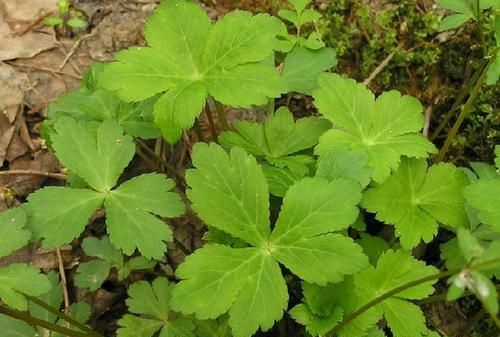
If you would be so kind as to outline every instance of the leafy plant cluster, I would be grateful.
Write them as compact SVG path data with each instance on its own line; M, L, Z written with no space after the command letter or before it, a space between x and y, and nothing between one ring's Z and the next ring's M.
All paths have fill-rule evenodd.
M0 258L38 239L45 248L58 248L80 238L97 213L104 217L106 232L102 237L86 236L80 245L87 258L77 268L74 286L95 291L111 276L128 283L127 313L118 320L117 336L165 337L224 336L247 337L272 328L288 314L309 336L385 336L382 319L394 337L442 336L428 326L418 301L430 298L439 279L448 282L447 301L475 294L495 323L499 325L497 285L500 273L500 145L495 148L496 164L471 163L469 169L435 159L439 149L421 133L425 121L420 101L394 90L375 96L365 85L327 71L336 64L335 50L325 47L318 33L304 34L302 27L320 19L320 13L307 8L308 0L290 0L291 8L278 13L295 28L290 30L275 16L236 11L212 23L203 9L189 2L177 0L161 3L144 28L148 45L119 52L114 63L93 65L87 72L80 89L62 97L51 106L41 133L67 171L67 186L46 186L30 195L25 205L0 213ZM0 268L0 327L10 336L100 336L86 325L91 315L88 304L77 301L60 313L62 298L60 282L55 271L46 274L28 264L15 263ZM265 122L235 121L218 136L218 142L196 142L185 177L186 188L162 173L146 173L130 178L124 173L136 154L136 142L159 137L173 145L194 125L202 112L211 115L210 102L233 107L270 106ZM188 255L175 271L175 280L157 274L132 283L131 273L164 264L168 243L175 242L170 219L183 216L189 208L206 226L205 244ZM273 99L290 92L312 95L318 114L296 120L285 105L274 111ZM442 270L412 254L413 248L441 242ZM392 241L385 240L373 230L383 225L394 230ZM488 62L481 76L495 82L495 61ZM459 10L458 17L445 20L444 27L466 20ZM222 125L229 125L222 108L218 113ZM440 242L442 232L453 234L451 240Z

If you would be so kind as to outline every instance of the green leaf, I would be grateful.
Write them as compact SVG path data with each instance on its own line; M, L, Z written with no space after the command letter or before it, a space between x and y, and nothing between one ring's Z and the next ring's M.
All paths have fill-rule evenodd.
M397 91L385 92L376 100L367 87L352 80L345 79L335 74L321 74L319 81L319 89L314 92L315 104L319 111L334 124L335 128L329 131L322 136L315 152L321 155L339 146L347 145L354 149L364 149L368 154L368 166L373 169L373 178L375 182L381 183L390 175L391 170L397 170L401 155L419 158L427 157L429 153L435 152L434 146L418 132L423 128L424 120L422 113L422 107L418 100L409 96L403 96Z
M160 133L155 127L152 120L152 112L156 97L137 103L127 103L122 101L112 92L95 88L98 84L95 78L100 72L97 70L88 72L92 72L92 78L87 80L92 82L88 86L61 96L53 103L49 105L48 116L49 120L44 123L49 123L63 116L69 116L79 120L92 120L101 122L107 120L115 120L124 130L128 134L135 137L140 137L145 139L158 137Z
M77 270L77 274L75 278L75 285L79 288L88 288L91 292L99 289L102 284L107 278L109 274L111 268L111 264L107 261L103 260L93 260L88 262L80 264Z
M12 264L0 269L0 299L7 305L15 309L23 311L28 310L28 303L23 294L36 297L47 292L51 289L51 284L45 275L41 274L39 270L26 264Z
M495 56L492 56L495 58L493 62L489 67L487 71L486 84L491 85L495 85L498 81L500 78L500 49ZM500 22L500 18L496 20ZM500 41L500 37L496 38ZM500 44L500 42L497 42L497 44Z
M376 218L385 223L394 225L396 229L396 234L400 239L403 249L410 249L416 246L420 241L430 242L437 233L438 223L454 228L468 225L468 219L464 209L464 201L462 194L464 187L468 184L468 180L464 173L450 164L441 163L433 166L428 169L425 160L408 159L404 157L397 172L386 180L382 185L376 186L366 191L361 205L372 213L376 213Z
M62 24L63 24L63 20L61 17L53 16L49 16L43 19L43 21L44 25L51 26L58 26Z
M130 312L142 316L137 316L129 314L124 315L118 322L119 328L117 332L118 337L138 336L145 337L149 337L161 329L159 337L195 337L194 332L195 326L191 320L176 317L170 312L169 305L171 288L166 278L158 277L151 284L145 281L140 281L131 285L127 292L129 297L126 301Z
M51 289L47 292L38 297L42 301L54 308L59 309L63 300L62 288L59 282L59 274L54 271L50 271L47 275L47 277L51 285ZM40 319L53 323L55 323L58 317L44 308L30 301L29 304L29 314L34 317ZM49 334L48 330L42 327L37 327L38 332L40 336L44 336Z
M106 261L113 265L118 267L123 265L123 257L121 251L112 245L108 237L105 236L100 239L95 237L88 237L83 240L82 244L82 248L84 252L87 256L97 257Z
M364 304L365 299L356 294L353 279L352 277L347 277L343 282L332 284L325 286L312 285L303 283L303 304L299 304L290 311L291 316L300 323L305 325L308 332L315 336L320 336L324 335L339 323L341 320ZM338 332L338 336L342 337L365 336L369 328L375 325L380 317L380 313L372 308L358 316Z
M104 199L104 195L98 192L86 189L82 189L59 187L45 187L28 196L28 202L27 209L29 217L29 227L33 232L35 238L44 238L43 245L46 248L53 248L61 246L70 242L81 234L91 217L102 204Z
M2 327L2 334L7 337L30 337L35 336L36 332L34 328L28 324L23 321L16 319L10 317L5 315L0 315L0 327Z
M136 247L144 257L160 259L166 250L165 243L172 240L172 232L167 224L155 216L168 217L176 217L184 214L184 205L178 195L170 191L174 188L175 184L172 179L167 179L161 175L152 173L139 176L127 181L111 192L105 200L106 222L110 239L114 246L123 250L128 255L132 255ZM131 231L135 235L130 235Z
M379 259L376 268L371 267L360 273L355 276L356 294L360 297L367 303L377 297L412 281L435 274L439 272L434 266L426 266L424 262L416 260L407 252L399 250L397 251L387 250ZM375 306L385 317L394 337L418 336L426 334L427 330L424 316L420 308L415 304L411 303L405 300L413 300L425 298L432 294L435 290L432 286L437 280L427 282L423 283L398 293ZM411 322L408 321L408 317L412 317Z
M300 19L296 12L290 10L282 9L280 10L279 10L277 14L282 18L290 22L297 28L301 27L300 26Z
M267 102L268 97L278 97L287 90L286 82L280 78L272 63L268 64L262 62L272 55L276 42L276 37L283 29L283 24L277 19L265 14L252 15L243 11L227 14L213 26L204 10L194 4L184 1L175 0L162 3L147 21L145 32L148 47L131 48L118 54L116 62L107 67L102 76L102 84L106 88L117 92L120 97L127 101L135 101L144 99L159 93L163 94L155 107L155 120L167 141L174 143L180 136L181 132L191 126L195 117L199 115L206 96L211 95L221 103L238 107L248 107L254 104L263 104Z
M65 167L74 172L88 183L91 187L100 192L109 192L116 184L119 177L132 158L135 152L135 147L131 136L124 136L122 130L117 123L109 120L100 124L95 134L86 122L78 122L71 118L61 118L55 124L55 128L57 133L52 136L53 143L53 147L58 158Z
M310 3L310 0L289 0L289 1L293 6L297 13L302 13L307 5Z
M209 144L197 143L192 154L192 161L196 169L187 171L186 179L192 188L186 192L192 203L192 208L208 225L222 230L255 246L262 244L269 236L269 201L267 185L261 169L254 158L249 156L241 148L232 148L229 156L222 148L215 144Z
M12 208L0 213L0 232L2 235L0 238L0 258L9 255L14 251L26 245L31 238L31 232L25 229L27 219L25 211L21 208Z
M464 195L467 202L469 204L478 211L478 216L481 222L492 226L498 230L500 229L500 180L492 180L482 179L477 182L466 187L464 191Z
M316 144L320 135L324 133L330 127L330 123L326 120L315 117L302 118L294 121L293 116L287 108L282 107L273 114L269 116L263 125L254 122L244 121L236 121L233 125L236 131L227 131L222 134L219 139L222 144L227 147L237 146L241 147L250 153L257 156L264 156L270 158L279 158L287 156L309 148Z
M346 147L342 147L328 152L322 156L318 162L316 175L331 180L341 178L357 181L363 188L367 186L371 179L371 169L367 167L368 157L365 151L361 150L352 150Z
M476 12L475 7L472 3L472 1L476 2L476 0L436 0L436 1L439 5L445 9L458 13L467 14L473 17L477 16L477 10Z
M328 48L324 48L317 50L311 50L304 47L296 47L285 57L281 74L283 78L287 80L290 91L293 91L310 95L318 86L318 78L321 73L335 66L337 63L336 53L334 49Z
M77 321L83 324L89 320L91 313L91 309L89 304L84 302L78 302L70 305L68 309L68 315ZM63 326L79 331L81 331L80 329L71 324L69 324L65 321L61 319L57 320L57 324ZM66 337L59 333L53 332L51 336L54 337Z
M305 9L302 13L300 17L300 24L303 25L307 23L319 20L322 16L322 14L314 10L309 9Z
M229 326L227 317L224 317L217 320L195 320L196 330L196 335L199 337L232 337L231 331Z
M72 28L85 28L89 25L88 24L85 20L77 18L72 18L67 21L67 25Z
M284 168L280 168L270 165L262 165L262 169L269 187L269 192L274 195L283 198L290 186L302 179L304 175L293 172L289 169L285 167Z
M442 32L456 28L468 21L472 18L469 14L454 14L456 15L451 15L444 18L440 23L438 29L439 32Z
M313 283L324 284L329 281L342 279L343 275L354 273L367 265L367 258L361 253L361 249L351 239L332 232L345 228L355 221L358 211L356 205L361 197L359 183L345 180L328 181L322 178L307 178L292 186L285 196L282 210L272 233L270 229L267 185L261 168L253 157L234 146L228 155L219 145L197 143L192 154L194 169L187 172L188 195L192 203L192 207L206 224L245 241L254 247L234 248L218 244L208 244L189 256L175 273L181 280L173 290L171 304L173 308L185 314L195 314L196 319L214 319L229 312L229 324L235 337L249 337L260 328L264 331L270 329L276 320L281 318L289 300L285 282L278 264L279 261L302 278ZM313 195L310 199L304 199L303 195Z
M477 238L473 236L471 232L463 228L459 228L457 232L458 245L461 252L467 262L471 262L475 258L481 257L483 255L484 251L483 247L480 244Z
M89 218L104 202L107 230L112 244L130 256L137 247L144 257L161 259L166 249L165 242L172 239L171 231L167 224L156 216L175 217L184 213L184 205L177 194L170 192L175 186L173 181L157 174L146 174L132 179L113 189L119 176L134 154L135 148L130 137L122 135L121 128L114 122L106 121L99 125L95 133L90 123L80 123L68 118L58 120L57 125L61 129L54 141L55 152L69 168L85 179L94 190L59 187L50 187L39 190L28 197L28 205L30 225L36 238L45 238L44 247L55 247L68 243L82 232Z
M322 336L326 334L330 329L341 321L343 316L343 312L342 308L338 307L334 308L331 314L324 317L319 317L313 313L312 313L310 308L305 304L299 304L292 308L289 312L290 316L297 322L305 326L307 331L313 336Z
M367 265L367 259L362 253L360 247L353 244L352 240L341 235L335 234L320 235L346 228L355 221L358 214L357 204L361 197L359 184L351 181L339 179L329 182L322 178L305 178L291 187L285 196L279 217L270 239L270 243L273 248L273 256L306 282L324 285L328 282L340 282L345 274L351 274L361 269ZM309 196L306 200L303 196Z
M373 236L363 233L360 234L361 238L356 241L362 248L365 255L367 255L371 264L375 265L378 260L383 253L389 249L389 245L386 241L381 238L376 236Z

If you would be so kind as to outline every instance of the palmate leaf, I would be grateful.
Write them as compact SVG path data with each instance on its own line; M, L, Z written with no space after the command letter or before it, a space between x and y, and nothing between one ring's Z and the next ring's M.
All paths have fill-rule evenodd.
M117 337L149 337L159 331L159 337L195 337L194 331L195 327L194 323L190 319L176 318L171 314L169 304L171 287L166 278L160 277L154 280L151 284L145 281L140 281L131 285L128 291L129 298L126 301L130 312L141 316L129 314L124 315L118 322L119 328L117 332Z
M147 21L145 32L148 47L132 48L117 54L117 61L106 68L101 79L104 87L117 92L120 97L126 101L139 101L163 92L154 109L155 121L167 141L172 143L178 140L183 130L190 128L204 106L206 97L210 95L223 104L239 107L247 107L253 104L260 105L266 103L269 97L277 97L287 90L287 85L272 65L262 62L272 55L276 42L276 36L283 28L281 21L264 14L252 15L243 11L230 13L213 25L204 10L195 4L180 0L173 0L162 3Z
M261 159L265 160L271 165L265 165L264 171L272 194L282 197L288 188L294 182L308 174L314 162L312 156L300 152L312 147L317 144L319 137L332 126L327 120L315 117L302 118L295 121L291 112L285 107L281 107L276 112L269 116L263 125L256 122L246 121L237 121L233 123L235 131L226 131L219 138L221 144L228 148L238 146Z
M282 77L286 79L289 86L289 90L310 95L318 86L318 78L321 73L333 67L337 64L336 51L329 48L324 48L317 50L311 50L304 47L299 47L294 49L286 56L281 73Z
M342 279L343 275L354 273L367 265L367 259L356 244L349 238L333 232L342 230L355 221L358 211L356 205L360 199L360 186L355 182L339 179L330 182L322 178L306 178L292 186L285 196L281 213L272 233L270 228L268 187L261 168L253 157L240 148L233 147L229 155L217 144L196 144L192 156L195 168L187 172L188 194L193 209L207 225L223 231L246 242L250 247L236 248L218 244L208 244L195 252L177 269L176 275L183 280L173 289L171 305L174 309L186 314L194 314L199 319L213 319L227 312L233 335L237 337L248 337L260 328L266 330L272 327L275 321L281 318L288 301L286 285L279 267L281 262L300 277L312 283L324 284Z
M468 184L468 180L464 173L456 168L451 164L440 164L432 166L428 169L425 160L403 158L397 172L386 180L383 184L374 187L365 192L362 206L371 212L376 213L376 218L385 223L394 225L403 248L410 249L416 246L421 241L430 242L437 233L438 223L454 228L467 225L468 219L464 209L464 199L462 195L464 187Z
M155 262L147 259L142 256L135 257L125 262L121 251L115 247L107 236L102 237L104 238L99 239L95 237L89 237L84 239L82 245L83 250L87 256L95 257L99 259L83 263L78 267L75 279L75 284L80 288L88 288L92 291L98 289L108 276L111 268L116 268L118 275L118 280L122 280L129 276L130 273L135 270L149 269L155 266Z
M134 178L115 188L117 180L134 155L135 147L131 138L123 135L123 131L115 121L106 121L98 125L87 122L78 122L70 118L62 118L55 123L56 134L52 137L54 150L63 165L83 179L91 188L46 187L37 191L29 196L27 208L29 216L29 225L37 238L43 238L44 247L50 248L69 243L83 231L88 221L95 211L104 205L106 212L106 222L111 241L114 246L123 250L126 254L131 255L136 248L147 258L161 258L166 248L164 242L172 239L170 228L156 216L171 217L182 215L185 207L176 193L170 192L175 185L173 181L157 174L145 174ZM104 266L101 262L98 269L104 274Z
M27 219L25 211L21 208L13 208L0 213L0 233L3 233L0 237L0 258L8 255L27 244L31 237L31 232L25 228Z
M373 169L372 177L375 182L381 183L390 175L391 171L397 169L402 155L409 157L424 158L435 151L435 146L419 133L424 124L423 109L418 100L409 96L403 96L397 91L385 92L375 100L374 96L365 86L350 79L344 79L336 74L321 74L319 81L319 89L314 92L315 105L324 116L334 124L334 128L322 136L316 149L316 153L321 155L338 147L346 145L354 149L364 149L368 155L368 166Z
M500 179L480 179L479 181L470 185L465 188L464 193L465 198L468 204L478 211L478 217L482 223L492 226L493 229L500 231Z
M344 317L376 298L411 281L438 273L437 269L413 258L408 252L388 250L382 254L378 260L376 267L371 266L341 283L333 284L323 287L322 286L303 284L304 298L304 304L297 306L291 310L292 317L306 326L309 331L315 335L323 335L334 327ZM370 328L374 327L377 321L384 316L392 332L395 337L419 336L427 334L424 315L418 306L408 301L425 298L434 292L432 285L435 281L430 281L400 292L376 305L344 326L337 334L342 337L352 337L365 336ZM303 320L305 311L311 313L308 320Z

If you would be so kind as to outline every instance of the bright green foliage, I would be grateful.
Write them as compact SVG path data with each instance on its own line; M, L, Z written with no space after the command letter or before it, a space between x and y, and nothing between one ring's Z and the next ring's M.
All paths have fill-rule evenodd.
M321 156L320 160L318 162L316 175L331 180L341 178L350 179L359 182L362 187L366 187L369 183L371 179L371 169L367 167L368 161L368 157L365 151L357 149L358 150L351 150L345 146L328 152Z
M397 172L386 180L382 185L376 186L365 192L362 206L371 212L376 213L376 218L385 223L394 225L396 229L396 234L400 239L403 248L410 249L416 246L421 241L430 242L437 233L438 223L454 228L467 225L468 221L464 208L464 199L461 192L468 183L468 180L464 173L450 164L441 163L433 166L428 169L425 160L408 159L404 157Z
M152 268L156 263L141 256L135 257L124 263L124 258L120 250L114 247L107 236L100 239L92 237L84 239L82 246L83 250L87 256L96 257L100 259L83 263L78 267L77 274L75 278L75 284L80 288L88 288L92 291L98 289L108 276L111 268L116 268L118 273L118 279L121 280L129 276L132 271Z
M0 233L2 234L0 237L0 258L8 255L27 244L31 237L31 232L23 228L26 226L26 212L21 208L13 208L0 213Z
M0 299L6 304L16 309L24 311L28 309L28 304L23 294L34 296L39 296L49 291L51 287L51 284L45 275L41 274L39 270L26 264L12 264L0 269Z
M140 281L131 285L128 291L129 298L126 301L130 312L137 315L128 314L124 315L118 322L119 328L117 332L117 337L149 337L159 331L159 337L195 337L194 331L195 325L190 319L176 318L174 313L170 312L169 302L172 285L169 285L167 279L162 277L158 277L150 284L145 281Z
M308 282L322 285L341 280L345 274L352 274L366 266L367 260L352 240L342 235L331 233L344 229L355 221L358 211L355 205L360 201L360 185L352 181L337 179L330 182L323 178L305 178L291 187L285 195L281 212L272 232L270 228L268 187L262 170L254 158L241 149L233 146L229 155L217 144L196 144L192 156L194 169L187 172L188 194L193 209L206 224L247 242L248 248L234 248L218 244L208 244L187 257L186 261L177 269L176 274L182 280L174 289L171 303L173 308L187 314L195 314L197 319L213 319L229 311L229 323L235 337L248 337L260 328L267 331L281 317L288 301L288 293L278 262L282 263L295 274ZM303 195L311 196L304 200Z
M376 267L370 267L341 283L321 287L304 284L304 303L293 308L291 312L292 317L305 325L309 332L314 335L322 335L331 329L347 315L377 297L409 282L418 279L437 273L437 269L413 258L408 252L388 250L380 256ZM420 308L407 300L423 299L434 292L432 285L435 281L431 281L402 291L378 304L349 323L338 332L340 337L353 337L364 336L377 321L384 316L395 337L419 336L427 333L424 316Z
M380 257L376 268L370 267L366 270L355 276L356 292L367 301L409 282L415 280L438 273L437 268L430 266L426 266L424 262L415 260L408 252L389 250ZM395 337L417 336L426 334L427 329L425 323L425 318L420 308L416 305L407 301L410 300L421 299L431 295L434 291L432 284L437 281L429 281L403 291L375 306L376 309L383 313L392 332Z
M492 0L436 0L437 3L443 8L456 13L443 19L439 26L438 30L442 32L448 30L455 28L472 19L477 20L480 11L493 7L494 8L500 8L498 1Z
M367 255L371 264L375 265L378 260L383 253L389 249L389 244L381 238L376 236L372 236L365 233L360 233L361 238L356 241L362 248L365 255Z
M219 137L220 143L227 147L238 146L257 157L265 159L269 163L280 170L267 169L264 171L269 180L275 181L273 185L282 185L283 188L272 188L270 193L283 196L288 186L307 174L314 161L310 155L298 153L314 146L323 133L330 128L330 123L323 119L315 117L302 118L295 121L290 111L283 106L273 114L269 116L264 125L249 121L236 121L233 125L236 131L226 131Z
M215 320L200 320L202 321L197 320L195 321L196 327L196 337L232 337L231 330L229 326L227 316L225 316Z
M357 309L366 301L355 293L354 277L348 277L343 282L332 284L325 286L320 286L303 283L303 293L304 297L303 302L290 310L291 317L301 324L305 326L307 331L313 336L324 335L340 322L343 318ZM364 336L369 328L374 326L379 318L379 313L372 308L359 316L339 331L337 336L344 337L353 337Z
M279 10L278 15L279 16L287 21L291 22L295 27L297 33L293 35L291 34L279 34L286 42L279 51L285 52L289 52L294 46L303 47L313 50L317 50L322 48L326 45L316 31L313 32L306 38L302 36L303 30L303 26L309 23L314 23L322 17L321 13L311 9L306 9L306 6L311 2L308 0L288 0L294 8L294 11L286 9Z
M319 89L314 92L315 104L321 113L334 124L335 128L329 131L322 136L316 150L318 154L322 155L335 148L346 145L354 149L364 149L368 155L368 166L373 169L373 180L379 183L383 182L390 174L392 170L397 170L401 155L411 157L424 158L435 151L434 146L418 132L423 128L424 118L422 114L422 107L418 100L409 96L402 96L396 91L385 92L375 100L374 96L366 86L349 79L344 79L336 74L321 74L319 81Z
M493 226L496 230L500 231L500 179L491 180L485 179L480 179L479 181L470 185L465 188L464 193L465 198L472 207L478 211L477 214L482 223Z
M45 187L28 196L29 225L37 238L44 238L44 247L56 247L70 242L82 232L93 213L104 204L107 216L106 223L112 244L130 256L137 247L146 258L162 258L166 248L164 242L172 240L171 230L165 223L154 215L172 217L182 215L184 206L177 194L170 192L175 186L173 181L157 174L145 174L134 178L113 189L119 177L134 155L135 149L131 136L124 136L120 126L112 121L105 121L95 129L90 123L76 121L70 118L60 118L55 125L56 134L52 136L53 144L56 154L63 165L83 179L93 189L58 187ZM101 275L104 275L104 266L99 264Z
M2 327L2 334L7 337L34 337L36 334L35 328L20 320L15 319L5 315L0 315L0 327Z
M104 64L96 63L91 66L86 72L80 89L61 96L53 103L49 106L48 115L48 120L44 124L44 128L49 130L50 135L50 129L54 121L63 116L69 116L79 120L85 120L102 122L108 120L114 120L121 126L126 133L132 136L144 138L155 138L160 135L159 131L154 127L152 113L154 104L156 101L156 97L137 103L127 103L122 101L112 92L100 88L98 79L101 73L104 68Z
M324 48L317 50L311 50L304 47L296 47L287 55L283 63L283 67L281 73L282 77L287 80L290 91L311 95L318 85L318 76L323 72L333 67L337 64L336 51L330 48Z
M145 29L145 34L149 47L132 48L117 54L117 62L107 67L102 77L102 85L108 89L116 91L120 97L126 101L139 101L164 92L155 105L154 112L155 121L167 141L172 143L178 140L182 131L190 128L205 104L205 100L208 95L212 96L221 103L238 107L248 107L253 104L260 105L266 103L269 97L277 97L288 89L285 81L280 78L272 63L263 62L273 55L273 50L277 44L276 36L283 28L281 21L264 14L252 15L244 11L230 13L213 25L204 10L198 6L186 1L175 0L163 2L148 20Z

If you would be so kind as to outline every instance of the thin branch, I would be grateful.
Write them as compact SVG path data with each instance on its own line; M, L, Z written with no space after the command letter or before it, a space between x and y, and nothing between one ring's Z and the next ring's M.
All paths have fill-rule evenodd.
M58 332L66 336L75 337L88 337L92 335L86 333L71 329L51 323L50 322L33 317L28 314L27 313L11 309L3 305L0 305L0 313L10 317L16 319L23 321L29 324L39 326L51 331Z
M67 288L67 280L66 278L64 266L61 254L59 248L56 248L56 252L58 261L58 268L61 279L61 287L63 292L64 306L64 314L68 314L69 307L70 305L69 300L69 296Z
M483 85L487 75L488 69L493 62L495 58L491 58L488 63L483 70L474 87L471 92L469 97L453 126L448 133L446 138L444 144L437 155L433 161L438 162L442 161L450 147L453 140L456 136L458 132L460 127L465 119L473 108L477 98Z
M462 88L452 106L446 114L442 121L440 123L429 138L432 141L436 139L448 123L452 117L454 113L459 107L465 97L470 91L473 85L477 80L483 71L485 66L486 66L488 62L485 58L474 73Z
M175 175L178 180L186 187L186 183L184 178L183 175L178 172L175 168L175 167L165 160L154 151L141 140L137 138L136 137L135 142L147 155L151 156L161 163L163 165L169 170L171 174Z
M367 85L373 80L386 68L397 52L401 49L402 45L400 45L386 57L372 72L363 82L364 85Z
M459 272L463 269L461 268L454 269L417 279L395 288L381 295L370 301L344 318L342 321L327 333L326 332L325 337L332 337L339 331L349 323L376 305L405 290L427 282L449 277ZM496 258L488 261L482 262L472 266L473 268L478 270L490 265L500 263L500 258Z
M79 329L86 332L90 336L99 337L103 337L98 333L93 330L84 324L61 312L58 309L54 308L43 301L35 297L29 296L25 296L29 301L39 306L44 309L53 314L57 317L65 321Z
M0 171L0 176L15 175L27 175L42 176L59 180L66 180L67 178L66 174L60 173L55 173L45 172L33 170L23 170L19 169L19 170Z

